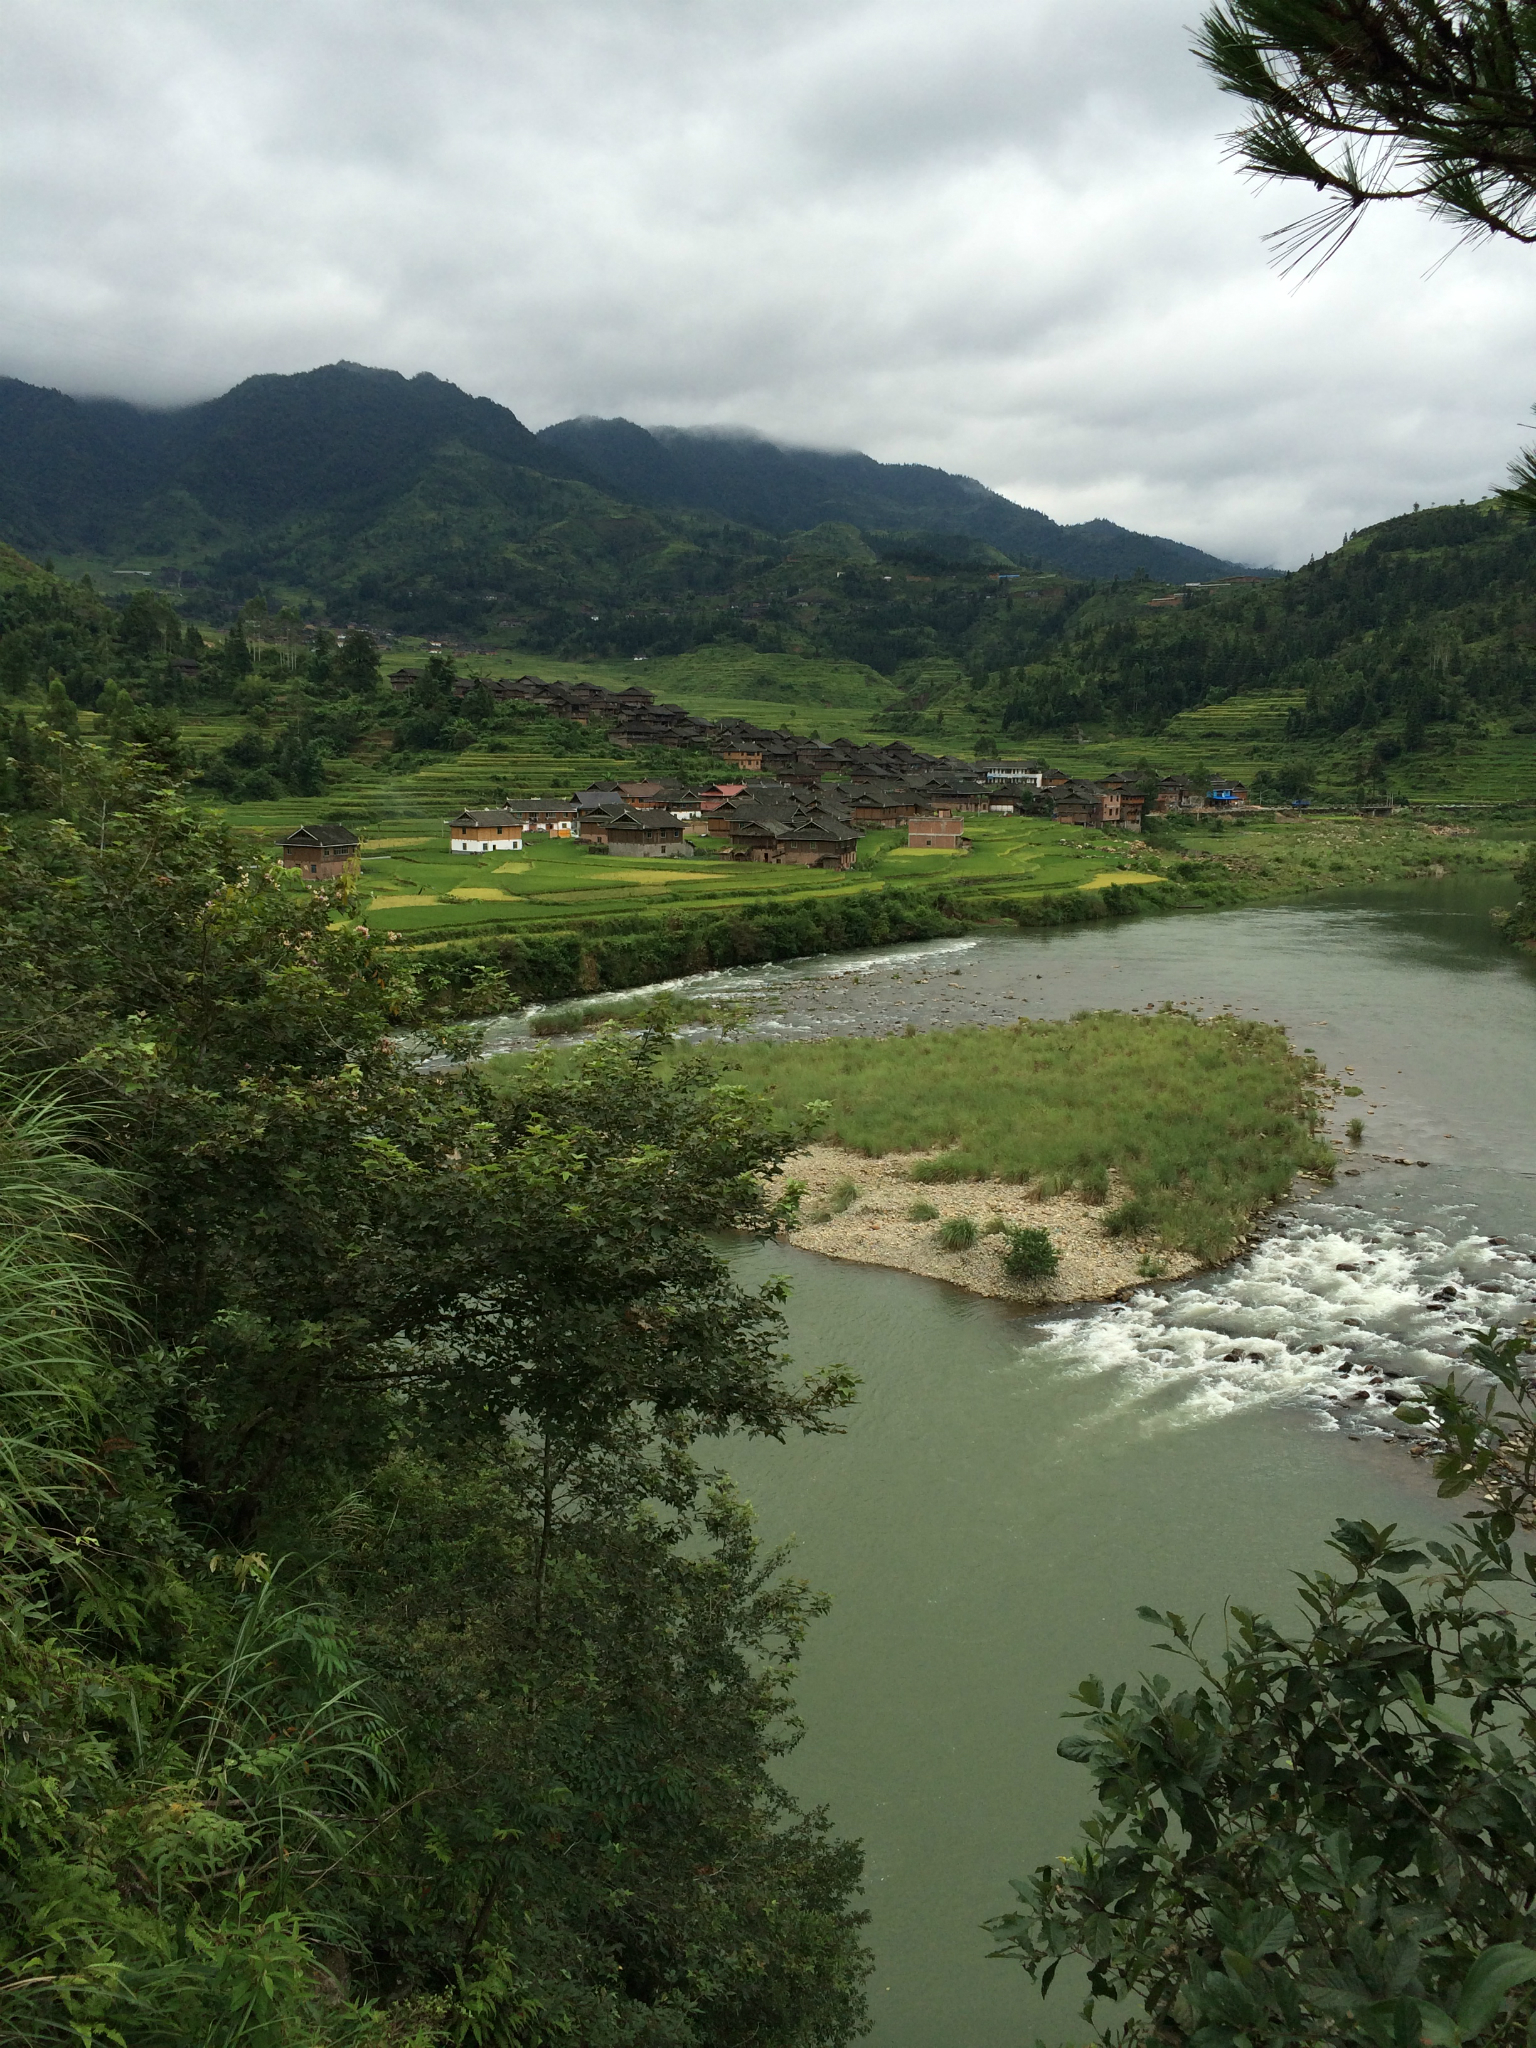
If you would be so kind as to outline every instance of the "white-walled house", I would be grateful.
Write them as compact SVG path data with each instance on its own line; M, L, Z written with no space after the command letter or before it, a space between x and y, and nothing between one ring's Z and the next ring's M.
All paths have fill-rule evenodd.
M523 847L522 819L505 808L463 812L449 823L450 851L456 853L520 852Z

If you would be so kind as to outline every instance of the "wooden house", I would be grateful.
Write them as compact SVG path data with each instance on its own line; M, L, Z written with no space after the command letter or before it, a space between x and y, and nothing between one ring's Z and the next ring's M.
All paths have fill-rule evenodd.
M777 816L749 816L732 819L724 828L732 839L732 857L768 864L788 864L827 869L850 869L856 864L858 833L851 824L821 809Z
M908 846L912 849L957 853L969 852L971 843L963 832L963 815L957 814L915 817L910 821L908 831Z
M523 826L521 817L513 811L500 808L466 810L449 822L450 852L475 854L505 851L521 851L523 846Z
M308 880L325 881L338 879L357 858L360 844L357 834L346 827L332 821L298 828L280 842L282 866L300 870Z
M694 848L685 840L683 822L668 813L649 810L626 809L607 816L605 839L610 852L627 856L671 856L692 857Z
M551 837L572 838L576 836L581 807L575 799L531 798L515 802L510 808L520 820L524 833L542 832Z
M854 825L866 827L900 827L925 807L916 792L897 785L872 787L855 787L851 799L851 817Z

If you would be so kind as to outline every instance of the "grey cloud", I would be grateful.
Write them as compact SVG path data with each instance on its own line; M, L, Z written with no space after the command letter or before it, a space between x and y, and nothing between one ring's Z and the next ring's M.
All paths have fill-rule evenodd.
M1523 416L1536 257L1494 248L1460 254L1430 278L1446 236L1413 217L1371 222L1324 276L1296 292L1270 269L1261 239L1297 202L1245 188L1221 158L1233 111L1189 58L1186 0L756 0L263 0L0 0L11 89L0 199L0 370L66 388L176 403L256 373L347 357L440 374L508 403L533 425L576 412L622 413L649 422L745 421L779 437L962 469L1063 519L1101 514L1254 559L1296 561L1405 503L1477 495L1501 473Z

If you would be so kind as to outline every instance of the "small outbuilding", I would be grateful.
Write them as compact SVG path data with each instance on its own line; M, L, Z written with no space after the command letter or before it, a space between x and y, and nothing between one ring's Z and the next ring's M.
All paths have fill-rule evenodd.
M349 828L334 822L323 822L300 827L280 842L282 864L287 868L298 869L310 880L325 881L338 879L357 858L360 844L358 835Z

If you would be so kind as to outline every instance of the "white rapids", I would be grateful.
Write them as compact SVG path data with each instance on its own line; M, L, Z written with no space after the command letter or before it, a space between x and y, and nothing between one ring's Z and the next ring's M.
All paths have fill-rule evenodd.
M1369 1218L1355 1224L1317 1204L1309 1216L1291 1218L1250 1254L1219 1274L1050 1323L1023 1359L1074 1376L1112 1376L1120 1382L1115 1406L1141 1405L1149 1425L1199 1422L1255 1406L1305 1406L1324 1427L1385 1428L1421 1377L1444 1377L1464 1352L1469 1332L1495 1323L1507 1328L1536 1315L1536 1247Z

